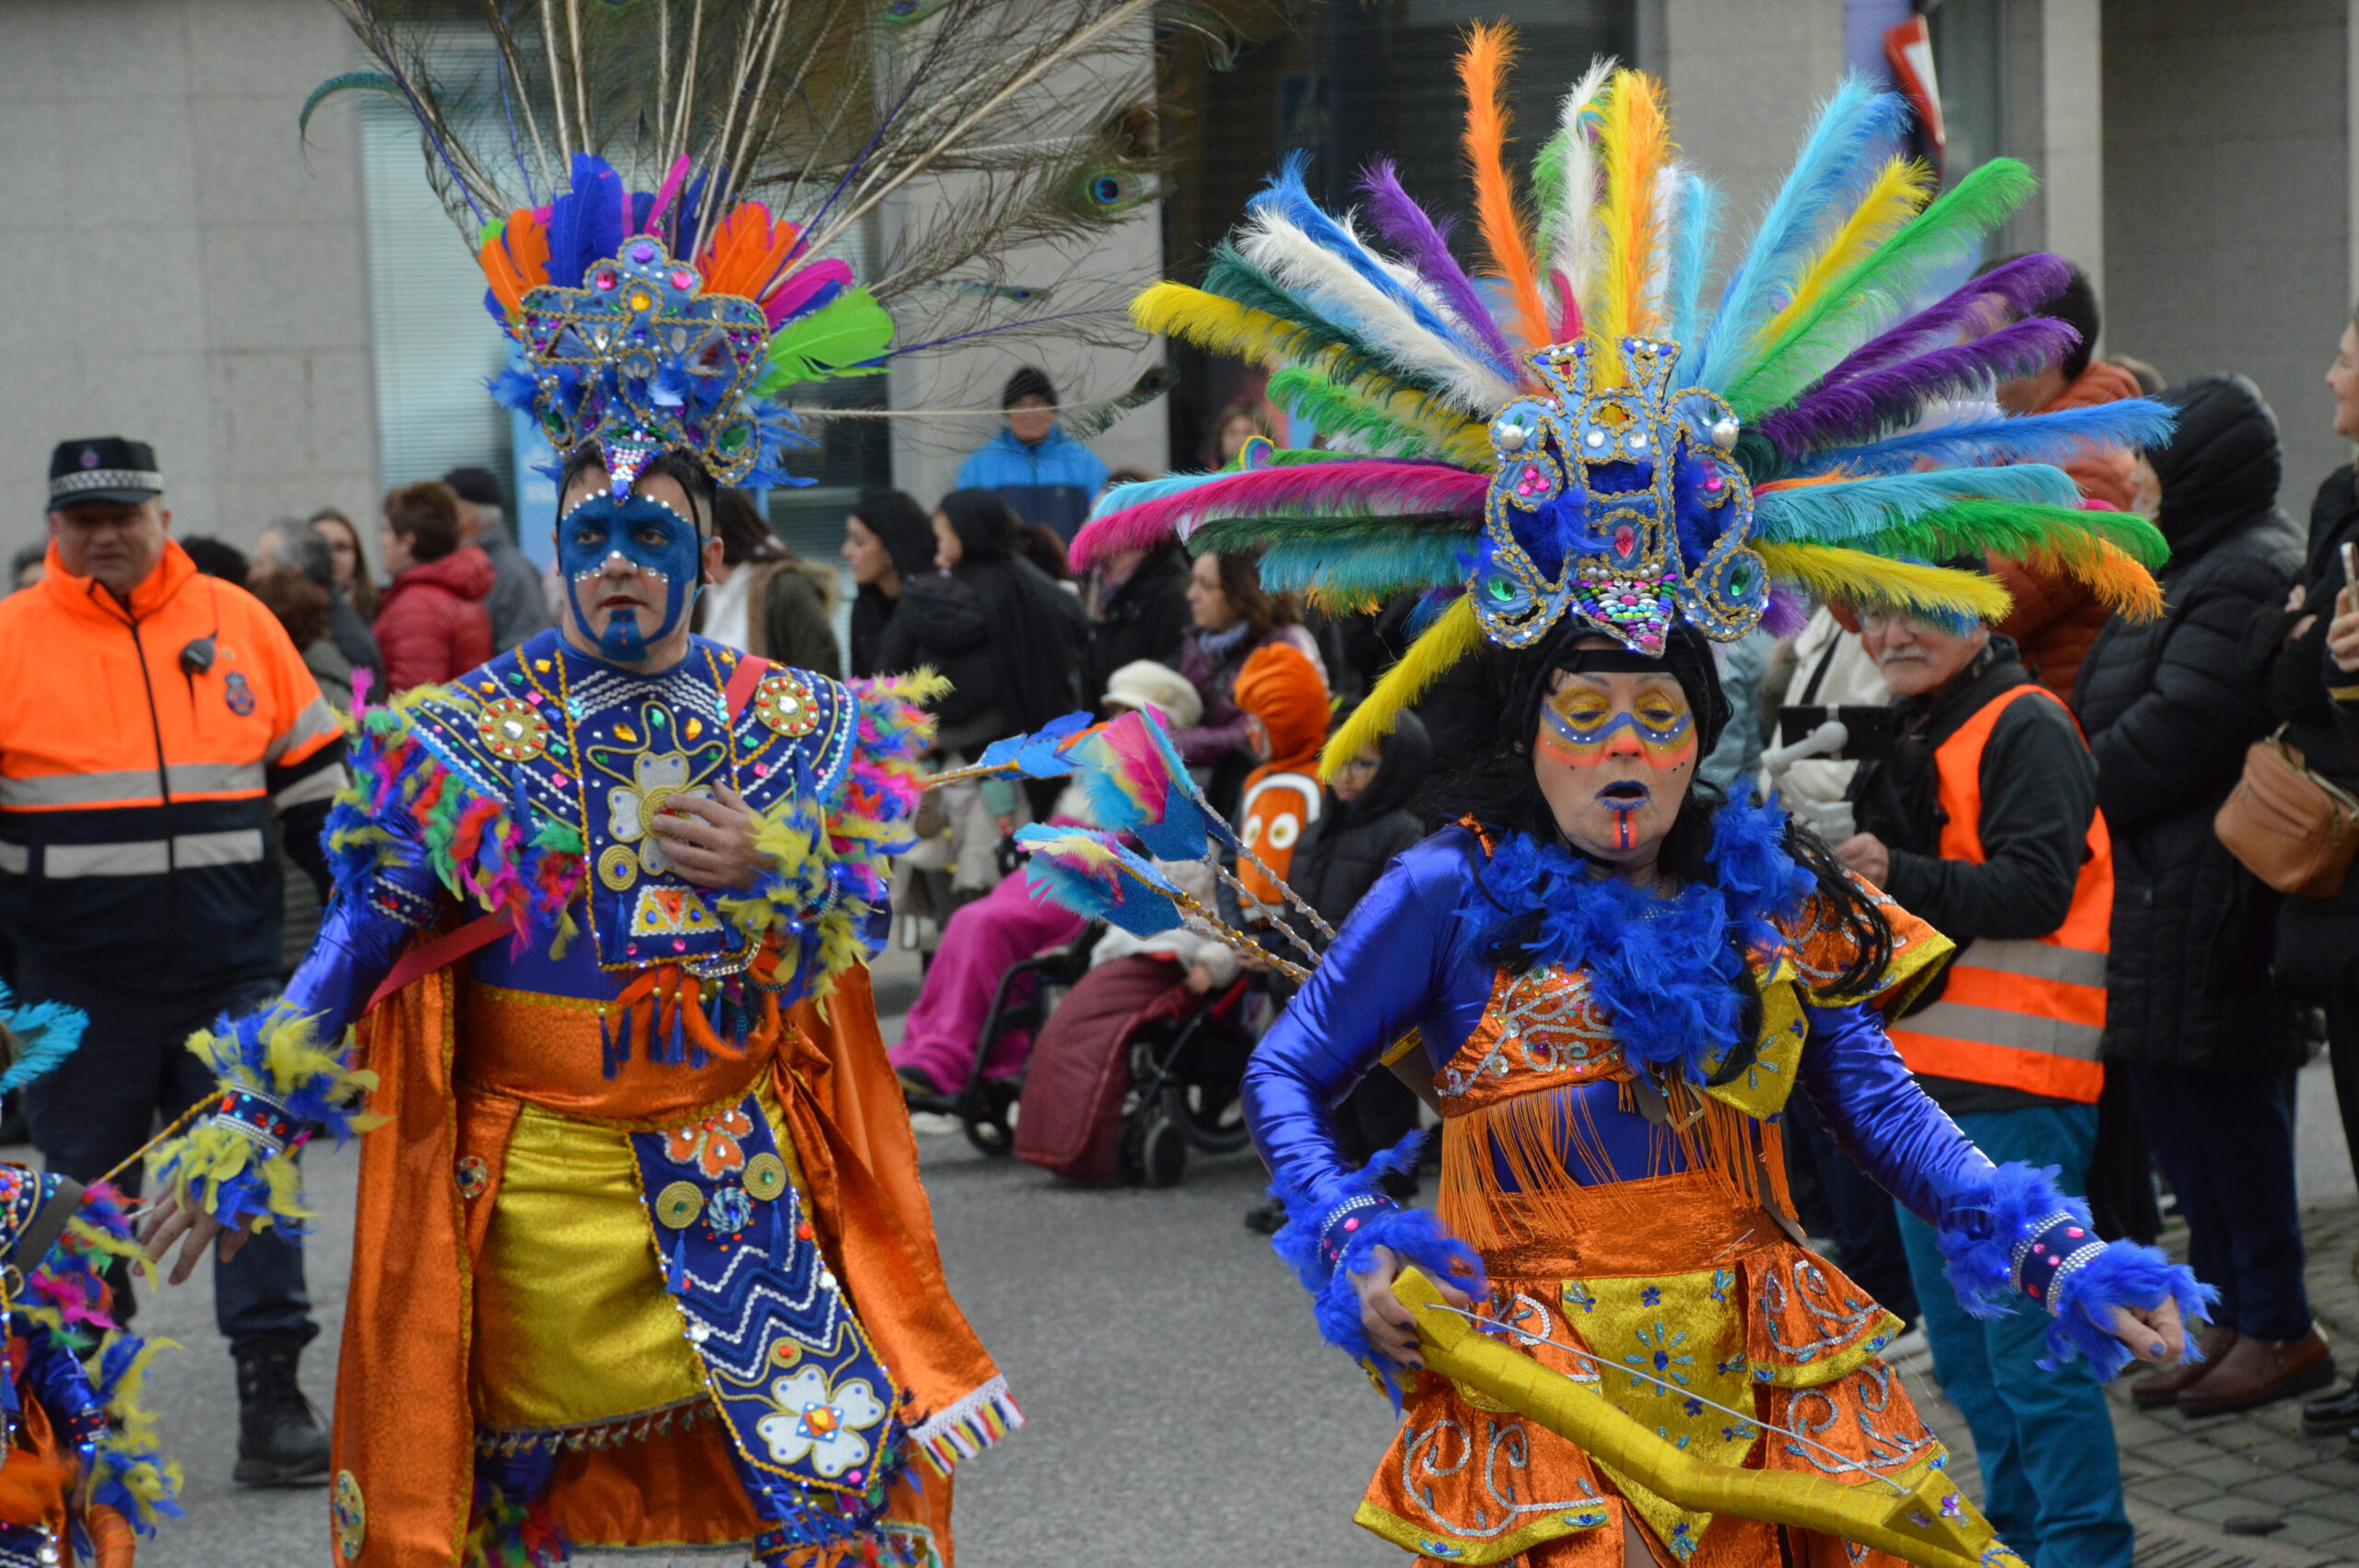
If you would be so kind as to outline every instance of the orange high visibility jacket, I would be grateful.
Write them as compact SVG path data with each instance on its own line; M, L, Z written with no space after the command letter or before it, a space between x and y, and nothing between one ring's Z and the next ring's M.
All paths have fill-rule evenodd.
M2106 1016L2105 978L2114 888L2109 837L2101 811L2092 815L2084 858L2064 924L2041 939L1973 939L1948 971L1941 1000L1898 1022L1888 1033L1907 1065L1916 1073L2012 1088L2054 1099L2095 1104L2104 1084L2099 1051ZM2059 701L2038 685L2026 684L1998 695L1935 749L1938 801L1945 818L1939 843L1940 858L1981 863L1986 856L1978 835L1981 755L2001 714L2015 700Z
M270 977L278 970L283 893L269 833L271 810L325 803L343 784L341 730L280 624L260 602L232 584L200 575L185 551L168 540L162 559L124 605L98 581L68 574L53 544L41 583L0 600L0 925L30 967L104 972L132 990L154 992Z

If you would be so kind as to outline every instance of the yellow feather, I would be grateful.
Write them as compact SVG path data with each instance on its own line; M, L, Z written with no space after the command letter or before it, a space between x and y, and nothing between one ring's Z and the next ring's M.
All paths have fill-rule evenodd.
M1470 597L1460 597L1422 634L1328 742L1320 760L1321 777L1332 780L1348 761L1364 750L1376 746L1395 729L1398 713L1415 703L1446 672L1482 645L1485 635Z
M1606 181L1602 227L1606 248L1596 310L1587 323L1604 386L1619 385L1625 379L1618 345L1625 335L1649 335L1660 329L1646 301L1648 281L1661 238L1658 174L1672 151L1668 125L1654 80L1642 73L1626 70L1615 73L1603 116L1599 152Z
M1493 465L1486 423L1470 420L1414 390L1379 373L1364 373L1347 383L1332 371L1342 354L1332 348L1307 351L1298 330L1280 318L1190 286L1160 281L1144 289L1131 303L1132 317L1143 330L1170 335L1208 350L1275 369L1293 365L1321 374L1337 385L1379 404L1392 418L1414 426L1437 442L1450 460L1470 467L1487 469Z
M1954 613L1989 621L2001 620L2013 604L2004 586L1985 574L1891 559L1866 552L1828 545L1761 542L1754 545L1773 578L1799 583L1815 596L1867 604Z
M1935 184L1930 169L1917 160L1896 156L1886 163L1864 197L1818 252L1802 276L1789 303L1765 324L1757 337L1761 343L1774 343L1800 314L1816 302L1835 278L1847 272L1914 216L1931 196Z

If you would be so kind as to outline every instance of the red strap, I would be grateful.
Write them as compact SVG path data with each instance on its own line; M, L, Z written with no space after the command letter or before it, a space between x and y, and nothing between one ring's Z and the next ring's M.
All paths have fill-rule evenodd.
M772 668L769 661L748 655L740 659L724 689L723 701L729 721L733 725L743 717L760 683Z
M505 915L487 914L428 942L412 946L371 995L366 1007L372 1009L422 977L454 963L498 939L504 931L512 929Z

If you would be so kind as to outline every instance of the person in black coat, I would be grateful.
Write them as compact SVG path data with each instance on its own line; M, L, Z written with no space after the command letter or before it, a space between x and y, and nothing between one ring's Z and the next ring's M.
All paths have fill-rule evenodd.
M850 616L850 672L856 679L899 672L882 663L886 628L892 623L905 584L932 572L937 545L927 511L913 498L897 489L880 488L865 492L847 518L845 542L840 552L853 577L857 591Z
M1414 712L1403 711L1379 751L1363 751L1327 785L1322 811L1297 840L1287 872L1288 884L1332 926L1339 929L1393 858L1426 837L1424 824L1410 807L1433 770L1433 751L1426 728ZM1395 1144L1419 1124L1418 1097L1405 1082L1388 1071L1366 1076L1344 1100L1337 1128L1349 1153L1359 1162ZM1269 1235L1283 1223L1283 1211L1273 1199L1247 1211L1248 1227ZM1322 943L1314 927L1298 913L1289 913L1288 923L1316 951Z
M1019 521L995 492L971 489L949 493L933 515L937 570L908 580L879 649L882 667L897 673L927 664L951 680L954 688L935 705L938 749L945 754L972 755L992 741L1033 731L1079 707L1077 678L1086 638L1086 621L1078 599L1015 551ZM1037 815L1043 815L1057 789L1055 780L1027 780Z
M1119 551L1091 568L1083 590L1090 625L1083 688L1088 694L1104 693L1114 672L1141 660L1177 668L1184 632L1191 623L1187 596L1189 565L1182 545L1172 540L1147 551Z
M2222 1292L2201 1363L2142 1378L2133 1394L2142 1406L2175 1403L2192 1413L2244 1408L2316 1387L2331 1378L2331 1357L2311 1321L2293 1178L2293 1081L2303 1047L2268 978L2274 898L2219 843L2212 818L2239 778L2247 747L2271 727L2266 694L2245 649L2252 627L2282 607L2302 557L2299 532L2275 504L2283 465L2275 418L2248 379L2216 375L2165 392L2179 415L2171 441L2148 455L2161 492L2156 521L2172 552L2160 576L2166 611L2154 621L2109 620L2079 673L2074 702L2098 767L2098 799L2115 845L2116 894L2107 975L2107 1059L2127 1076L2139 1117L2188 1220L2194 1269Z
M2359 708L2359 671L2337 659L2329 631L2354 607L2341 557L2343 547L2359 544L2359 468L2345 463L2325 478L2311 505L2307 551L2299 580L2279 616L2255 624L2254 649L2267 678L2271 709L2312 770L2348 791L2359 794L2359 761L2350 719ZM2298 1002L2324 1008L2333 1080L2346 1143L2354 1168L2359 1168L2359 867L2354 867L2336 896L2321 900L2289 895L2282 902L2276 936L2275 977L2280 989ZM2359 439L2359 316L2343 328L2338 354L2325 379L2336 400L2335 431L2346 440ZM2349 1390L2304 1407L2305 1426L2318 1433L2347 1432L2359 1452L2359 1381Z

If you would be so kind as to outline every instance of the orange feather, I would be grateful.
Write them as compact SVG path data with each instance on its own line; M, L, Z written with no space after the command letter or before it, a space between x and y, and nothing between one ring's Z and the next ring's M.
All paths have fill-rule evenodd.
M1603 225L1606 252L1601 311L1590 324L1590 335L1607 347L1606 359L1619 365L1618 342L1625 335L1653 335L1660 328L1647 298L1649 275L1659 246L1661 220L1658 200L1658 176L1671 151L1669 127L1653 80L1640 72L1617 72L1603 123L1601 150L1606 191Z
M757 201L739 204L719 223L699 263L704 293L757 299L775 278L802 235L800 228L791 222L773 223L768 208Z
M524 294L548 282L546 267L548 253L547 235L539 216L533 209L518 209L511 213L500 233L486 242L477 256L488 285L511 319L520 314Z
M1516 307L1516 330L1529 351L1550 344L1553 333L1540 290L1530 239L1504 161L1508 118L1504 100L1504 80L1514 49L1512 30L1501 24L1476 24L1457 64L1468 107L1463 146L1472 170L1479 229L1496 273L1507 282Z

